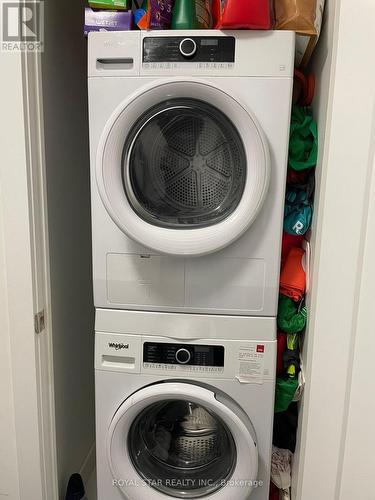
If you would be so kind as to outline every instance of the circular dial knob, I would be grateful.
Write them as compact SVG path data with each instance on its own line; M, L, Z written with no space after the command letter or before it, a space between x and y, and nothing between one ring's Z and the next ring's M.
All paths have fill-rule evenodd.
M196 43L193 39L189 38L185 38L180 42L179 49L181 53L184 57L188 58L192 57L195 53L197 49L197 47Z
M180 364L185 364L189 362L191 358L191 355L188 349L184 348L179 348L181 349L178 349L175 355L176 361Z

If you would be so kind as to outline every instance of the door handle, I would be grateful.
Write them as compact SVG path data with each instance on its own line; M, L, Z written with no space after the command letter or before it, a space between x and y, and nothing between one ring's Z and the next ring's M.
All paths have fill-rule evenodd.
M132 58L116 57L109 57L107 58L97 58L97 68L100 69L132 69L134 65L134 59Z

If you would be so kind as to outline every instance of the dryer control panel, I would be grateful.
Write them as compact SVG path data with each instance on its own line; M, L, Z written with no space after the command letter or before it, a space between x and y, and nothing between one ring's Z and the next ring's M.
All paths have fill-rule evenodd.
M151 365L192 365L202 367L213 367L220 368L224 367L224 347L219 345L197 345L151 342L145 342L143 346L143 362L144 366Z
M191 339L188 341L176 339L175 337L161 337L157 335L152 335L97 332L95 338L95 370L113 371L134 374L168 377L195 377L211 379L219 376L224 379L237 380L241 383L262 383L267 380L274 380L276 363L276 340L268 341L261 341L233 340L214 338ZM229 321L225 318L220 320L228 331L228 335L233 329L233 318ZM142 325L137 318L132 327L132 321L126 322L129 328L146 328L146 323ZM252 318L244 321L250 331L254 327ZM152 322L147 320L148 328L152 328ZM189 322L184 318L185 328ZM215 329L216 333L221 330Z
M234 63L235 59L235 38L231 36L199 36L183 37L159 36L153 37L146 36L143 40L143 63L173 63L193 61L195 62L216 63Z

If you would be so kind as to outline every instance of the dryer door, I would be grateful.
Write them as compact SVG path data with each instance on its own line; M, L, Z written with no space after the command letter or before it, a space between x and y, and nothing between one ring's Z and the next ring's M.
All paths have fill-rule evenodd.
M214 391L197 385L181 382L166 382L145 387L127 399L118 409L110 425L107 445L108 457L114 481L127 498L134 500L176 498L187 498L192 499L210 496L213 500L247 500L257 480L258 458L255 434L250 421L241 408L224 396L216 395Z
M249 112L228 94L208 84L196 81L173 81L143 89L120 105L109 121L102 135L98 150L96 170L97 183L101 197L109 213L121 230L140 243L159 252L176 255L200 255L210 253L226 246L236 239L251 225L258 213L266 196L269 180L269 155L267 145L259 126Z

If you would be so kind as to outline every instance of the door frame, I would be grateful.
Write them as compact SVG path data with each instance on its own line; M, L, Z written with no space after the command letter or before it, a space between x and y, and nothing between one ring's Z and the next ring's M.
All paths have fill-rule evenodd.
M57 468L54 407L52 341L51 339L50 296L45 181L42 106L41 101L40 54L13 52L2 54L2 88L4 92L4 110L9 109L8 129L2 122L2 132L1 193L6 281L4 285L7 300L6 315L1 323L9 326L12 389L14 408L14 422L15 434L12 438L16 448L19 500L37 499L46 500L57 500ZM40 311L40 322L36 326L35 317Z
M300 421L300 448L296 460L294 498L300 500L323 498L343 500L350 492L342 491L342 484L355 484L350 466L350 452L356 444L349 431L361 432L350 398L361 395L359 364L369 346L360 342L364 324L368 327L372 319L372 307L359 301L372 286L367 277L374 266L368 252L373 240L373 205L369 205L373 191L374 151L372 137L375 133L374 104L375 74L370 64L374 33L370 9L375 9L368 0L337 0L334 43L326 138L321 157L323 173L316 207L315 234L309 326L306 341L306 389ZM1 198L5 241L7 316L3 321L9 325L12 382L20 499L57 500L57 484L54 415L52 345L50 322L48 252L43 145L43 125L41 108L40 63L38 54L2 54L2 84L11 105L2 108L8 110L10 127L2 126L3 135L1 173ZM34 314L44 308L46 315L46 328L37 335L34 330ZM362 413L361 427L373 430L368 421L373 413ZM374 455L367 453L366 470L373 470ZM326 372L327 367L331 369L328 384Z
M369 63L375 41L372 20L375 16L375 4L366 0L336 0L329 3L332 33L319 48L322 63L332 49L332 61L327 68L325 89L321 89L321 101L317 106L320 112L327 113L327 118L320 131L321 136L325 136L320 148L317 172L317 188L312 237L312 286L308 304L310 312L303 353L306 376L306 387L300 410L297 449L294 458L292 500L313 500L317 499L348 500L360 492L363 500L373 499L373 473L375 458L371 447L375 438L372 421L375 405L364 382L373 379L371 354L375 354L375 337L373 333L373 310L365 293L374 290L374 264L368 250L374 247L375 234L373 201L375 166L374 155L375 139L375 67Z
M33 259L32 264L33 270L34 314L43 313L44 328L40 333L36 333L36 359L39 408L40 442L43 486L42 499L53 500L58 499L58 485L54 391L51 305L51 294L49 264L48 226L47 207L47 196L44 149L44 131L42 99L41 55L37 52L23 53L24 104L25 118L25 133L28 156L30 213L31 217L30 232Z

